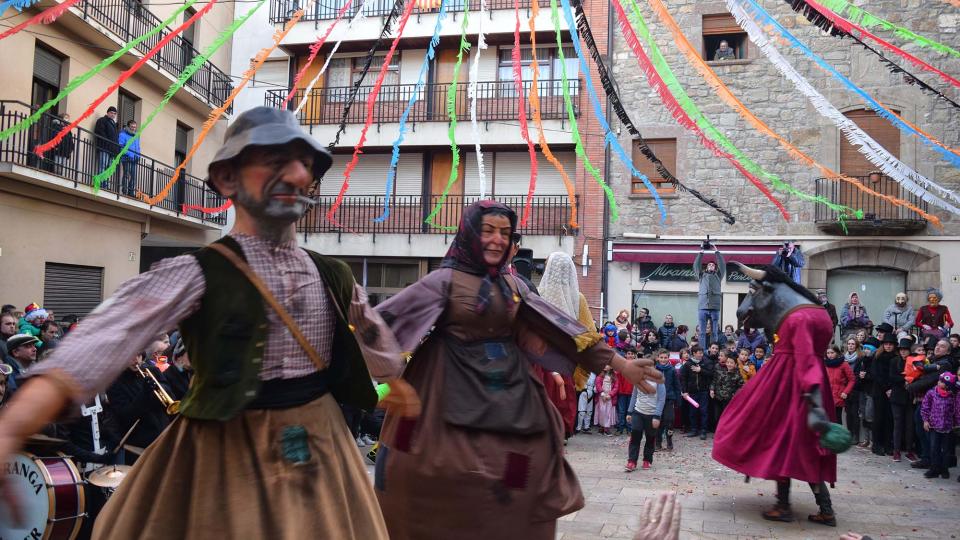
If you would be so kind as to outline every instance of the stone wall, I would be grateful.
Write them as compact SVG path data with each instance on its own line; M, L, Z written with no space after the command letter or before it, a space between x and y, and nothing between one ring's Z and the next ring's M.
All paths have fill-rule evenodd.
M630 194L629 170L614 160L611 181L621 205L621 220L611 224L610 235L616 237L625 232L668 234L703 234L802 235L817 234L813 203L776 191L791 215L790 223L784 221L774 206L732 166L700 145L694 136L677 125L650 87L618 29L614 58L616 80L630 116L645 138L678 138L677 178L720 202L738 218L735 226L727 225L715 211L684 193L665 201L670 219L661 225L654 202L647 196ZM955 108L904 83L903 76L891 74L876 57L851 41L828 36L783 2L765 1L760 4L809 47L881 102L902 112L902 116L951 147L960 146L960 115ZM836 171L839 164L839 134L751 43L747 60L712 67L749 110L809 155ZM751 159L802 191L813 194L819 171L791 159L776 141L754 130L717 97L675 45L671 35L644 0L638 0L653 35L682 85L708 119ZM945 2L911 0L871 0L865 8L897 24L957 48L960 12ZM960 184L960 172L914 137L901 133L900 159L925 176L955 190ZM778 50L841 111L864 108L863 102L842 87L840 82L789 47L778 45ZM670 0L668 9L692 44L700 48L702 19L704 14L727 13L724 3L715 1ZM960 75L960 59L909 44L880 29L874 33L954 76ZM960 92L934 75L897 61L954 100L960 99ZM946 227L942 231L928 225L925 235L960 234L960 220L930 206L931 212L940 217ZM626 129L621 130L621 143L629 149L631 141Z

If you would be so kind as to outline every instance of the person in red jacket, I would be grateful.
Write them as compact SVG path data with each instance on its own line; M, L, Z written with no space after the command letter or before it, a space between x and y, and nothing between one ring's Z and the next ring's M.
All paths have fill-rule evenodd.
M842 413L845 407L845 401L852 392L855 384L855 379L851 367L844 359L838 346L831 346L826 352L824 361L831 390L836 413L835 419L839 422L842 417Z
M943 294L939 289L933 288L928 288L927 293L928 305L921 307L917 312L915 323L922 337L934 336L938 339L946 338L949 334L951 329L954 325L948 308L944 305L940 304L943 298Z

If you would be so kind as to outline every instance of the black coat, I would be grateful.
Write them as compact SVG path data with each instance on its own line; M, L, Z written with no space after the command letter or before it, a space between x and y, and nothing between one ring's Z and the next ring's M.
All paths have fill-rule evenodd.
M701 370L699 373L692 371L691 367L695 364L691 361L686 362L681 369L681 386L684 392L689 394L709 391L710 387L712 383L715 370L715 364L705 355L700 364Z
M891 386L891 391L890 402L897 405L906 405L910 403L911 399L910 395L906 388L903 372L906 365L906 360L898 355L890 365L889 379Z
M115 155L119 152L118 138L119 132L117 123L107 116L103 116L96 121L94 132L96 136L95 146L98 150L105 151Z
M147 383L140 375L127 369L122 373L107 391L110 411L118 423L118 432L122 437L139 418L140 422L127 441L131 445L142 447L149 446L162 432L167 426L170 420L164 408ZM166 384L162 374L154 368L149 368L162 386ZM165 387L169 394L171 388Z
M854 364L853 369L855 380L856 378L855 390L868 394L872 394L873 386L873 378L871 374L871 371L874 358L872 356L862 355ZM865 378L860 378L860 371L866 372Z
M891 389L893 382L890 375L892 369L894 368L899 356L896 350L889 353L878 350L870 367L870 375L873 380L872 395L875 397L885 396L886 391Z

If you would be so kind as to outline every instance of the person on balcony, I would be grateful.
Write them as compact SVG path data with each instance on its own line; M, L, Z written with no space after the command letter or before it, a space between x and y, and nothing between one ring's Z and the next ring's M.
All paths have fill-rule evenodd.
M120 132L118 142L121 148L125 146L129 140L133 140L129 149L121 158L122 171L121 188L126 195L133 197L136 195L137 180L137 167L141 158L140 149L140 138L135 138L137 127L137 122L133 120L129 120L123 130Z
M94 130L95 138L95 144L98 166L99 166L98 173L106 170L112 159L116 156L119 151L117 143L119 139L118 127L116 119L118 114L116 107L109 106L105 115L96 121ZM109 189L109 180L105 180L100 187L103 189Z

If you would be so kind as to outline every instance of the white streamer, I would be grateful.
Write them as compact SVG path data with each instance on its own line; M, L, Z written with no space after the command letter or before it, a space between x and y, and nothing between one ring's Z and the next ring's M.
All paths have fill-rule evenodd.
M477 108L477 88L479 72L479 61L482 50L487 48L483 28L483 24L486 14L485 0L480 0L480 4L478 36L478 44L470 69L470 82L468 88L468 93L470 100L471 127L474 140L480 187L480 198L485 199L486 180L484 168L483 155L481 150L480 135L476 112Z
M749 15L741 4L742 0L725 0L728 9L753 42L782 74L794 84L798 91L805 95L818 112L833 123L854 147L885 174L901 184L906 189L926 201L955 214L960 215L960 209L927 190L934 188L942 195L960 201L954 193L931 181L900 161L837 109L821 94L776 50L758 25Z
M335 44L330 53L328 54L324 64L321 69L305 89L304 94L294 113L297 116L308 100L310 93L321 77L325 72L331 61L343 40L342 36ZM344 37L349 35L349 30L355 23L363 18L363 12L366 5L369 0L363 0L356 14L350 21L346 29L343 33Z

